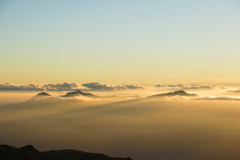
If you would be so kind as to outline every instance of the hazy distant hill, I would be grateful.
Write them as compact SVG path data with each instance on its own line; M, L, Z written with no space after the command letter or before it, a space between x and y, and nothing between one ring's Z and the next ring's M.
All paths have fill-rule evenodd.
M45 92L42 92L36 95L37 96L52 96L50 94Z
M41 92L39 93L30 99L31 100L37 100L46 99L47 97L47 99L52 97L53 96L46 92Z
M180 91L171 92L160 94L155 95L147 97L148 98L156 98L165 97L180 96L191 97L195 97L198 95L194 94L190 94L186 92L183 90L178 90Z
M63 96L61 97L71 97L82 96L95 97L96 97L96 96L90 93L84 93L79 90L77 90L73 92L69 92Z
M0 160L133 160L130 158L116 158L107 156L103 154L95 153L89 153L81 151L73 150L60 150L52 151L40 152L32 146L30 145L20 148L16 148L11 146L5 145L0 145Z

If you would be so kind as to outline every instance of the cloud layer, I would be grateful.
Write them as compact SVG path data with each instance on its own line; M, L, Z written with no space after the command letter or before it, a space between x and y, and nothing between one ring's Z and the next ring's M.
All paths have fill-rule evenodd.
M88 89L95 90L110 90L108 91L115 90L119 90L134 89L143 89L143 87L142 86L132 85L115 85L115 86L113 85L101 84L97 82L93 82L95 83L86 83L81 85L88 88Z
M71 84L64 82L66 83L49 84L34 84L36 83L25 85L18 85L6 83L4 84L0 84L0 90L28 90L32 91L45 90L45 89L51 91L69 91L75 89L81 88L81 86L76 83L71 83Z
M240 93L240 88L239 88L235 90L229 90L229 92L231 92Z
M188 85L180 84L159 84L154 86L157 88L161 88L166 87L171 88L186 89L212 89L216 86L212 85L214 86L206 85L191 84Z
M22 85L18 85L6 83L4 84L0 84L0 90L44 90L44 87L42 85L36 84Z
M126 90L143 89L143 87L142 86L132 85L113 85L101 84L97 82L91 83L77 84L79 83L71 83L63 82L65 83L49 84L34 84L36 83L25 85L18 85L6 83L4 84L0 84L0 90L12 90L39 91L43 90L52 91L70 91L78 89L89 90L98 90L105 91L122 90Z
M238 97L223 96L221 97L204 97L194 98L190 98L193 100L227 100L240 101L240 98Z

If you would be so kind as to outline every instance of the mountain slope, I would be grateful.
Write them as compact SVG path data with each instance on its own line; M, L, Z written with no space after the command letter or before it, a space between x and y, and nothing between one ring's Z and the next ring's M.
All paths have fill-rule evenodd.
M81 151L73 150L60 150L52 151L40 152L32 146L30 145L20 148L16 148L12 146L4 145L0 145L0 160L133 160L130 158L115 158L107 156L103 154L95 153L89 153Z
M70 97L83 96L93 97L97 97L96 96L90 93L84 93L79 90L77 90L73 92L69 92L63 96L61 96L67 98Z
M81 151L71 150L58 150L56 151L51 151L43 152L43 154L47 157L52 160L131 160L131 158L115 158L109 157L103 154L95 153L89 153Z
M160 94L155 95L147 97L148 98L160 98L165 97L180 96L191 97L195 97L198 95L194 94L190 94L186 92L183 90L178 90L180 91L171 92Z
M0 145L0 160L47 160L41 153L32 146L30 145L20 148L16 148L12 146L4 145Z

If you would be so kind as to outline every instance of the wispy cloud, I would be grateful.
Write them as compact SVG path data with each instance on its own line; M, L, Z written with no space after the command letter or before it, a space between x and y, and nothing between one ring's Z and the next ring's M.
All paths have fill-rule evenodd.
M234 90L230 90L227 92L231 92L240 93L240 88L238 88Z
M194 100L229 100L240 101L240 97L232 97L228 96L216 97L210 97L206 96L208 97L203 97L193 98L190 99Z
M217 86L214 85L210 85L212 86L208 85L204 85L192 84L184 85L186 84L158 84L154 86L157 88L166 87L171 88L186 89L212 89Z

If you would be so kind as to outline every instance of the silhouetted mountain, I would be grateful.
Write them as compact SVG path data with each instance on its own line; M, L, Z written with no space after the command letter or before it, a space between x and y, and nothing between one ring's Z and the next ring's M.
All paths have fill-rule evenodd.
M116 158L107 156L103 154L95 153L89 153L81 151L73 150L63 150L40 152L32 146L30 145L20 148L16 148L11 146L5 145L0 145L0 160L133 160L130 158Z
M11 146L5 145L0 145L0 160L47 160L43 154L42 154L32 146L30 145L20 148L16 148Z
M69 92L65 95L61 97L71 97L82 96L95 97L96 97L96 96L90 93L84 93L79 90L77 90L73 92Z
M32 98L31 100L39 100L44 99L49 97L53 97L48 93L46 92L42 92L33 97Z
M128 157L129 158L115 158L107 156L103 154L95 153L89 153L81 151L73 150L60 150L56 151L52 151L42 152L44 155L52 160L132 160L132 159Z
M45 92L42 92L36 95L37 96L51 96L51 95Z
M194 97L198 96L195 94L189 94L183 90L179 90L179 91L172 92L160 94L155 95L147 97L148 98L155 98L164 97L179 96Z

